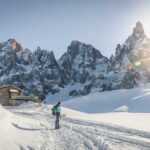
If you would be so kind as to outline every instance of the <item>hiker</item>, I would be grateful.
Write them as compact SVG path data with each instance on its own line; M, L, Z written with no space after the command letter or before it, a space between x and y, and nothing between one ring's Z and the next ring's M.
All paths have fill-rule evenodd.
M54 106L55 110L56 119L55 122L55 129L59 129L60 125L59 127L59 119L61 116L61 111L60 107L61 103L59 102Z

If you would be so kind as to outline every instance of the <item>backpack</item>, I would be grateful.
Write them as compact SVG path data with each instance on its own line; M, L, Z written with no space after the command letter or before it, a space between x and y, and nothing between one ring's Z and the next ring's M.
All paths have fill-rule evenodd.
M56 111L56 108L54 106L52 109L51 107L52 115L55 115Z

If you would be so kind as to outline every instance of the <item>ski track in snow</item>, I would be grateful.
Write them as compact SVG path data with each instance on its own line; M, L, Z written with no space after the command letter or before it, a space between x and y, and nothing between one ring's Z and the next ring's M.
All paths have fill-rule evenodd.
M76 119L68 118L62 118L60 121L61 127L58 131L54 129L55 120L54 116L53 116L49 114L43 114L38 112L34 112L32 116L31 113L26 113L22 110L17 111L17 109L15 109L11 111L17 114L17 115L21 115L21 116L34 118L40 121L40 125L42 130L40 132L42 138L40 150L150 150L150 133L142 131L126 128L114 125L102 123L85 121ZM37 150L37 148L31 147L21 147L20 145L20 150ZM18 129L22 130L22 127ZM16 127L18 127L17 124Z

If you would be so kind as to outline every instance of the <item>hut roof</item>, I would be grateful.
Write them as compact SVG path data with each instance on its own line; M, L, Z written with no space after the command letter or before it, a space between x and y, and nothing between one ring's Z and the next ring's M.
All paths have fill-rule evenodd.
M4 85L0 86L0 89L7 88L12 88L20 91L24 91L23 90L15 86L16 85L6 84L8 85Z

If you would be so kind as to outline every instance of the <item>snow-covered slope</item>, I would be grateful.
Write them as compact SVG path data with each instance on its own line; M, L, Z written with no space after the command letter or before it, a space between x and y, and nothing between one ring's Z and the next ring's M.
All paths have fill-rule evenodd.
M149 109L150 103L150 89L148 88L137 88L133 89L128 89L116 90L112 91L98 92L85 96L73 99L70 100L63 103L63 106L66 107L84 112L90 113L111 112L119 110L118 111L140 112L150 112L150 107Z
M9 107L9 110L14 113L11 113L4 109L0 109L1 114L5 116L5 123L1 115L0 116L1 121L0 123L1 131L0 138L1 136L0 145L1 150L8 150L12 149L17 150L30 150L28 149L37 150L79 150L128 150L150 150L150 135L149 120L150 114L124 113L117 113L95 114L88 114L80 112L65 108L62 108L62 114L66 114L67 118L62 115L60 122L61 127L58 131L54 129L54 123L55 117L52 116L50 110L51 106L44 106L39 107L35 104L31 103L27 103L20 106L14 107Z
M9 149L15 150L19 150L25 148L23 147L28 147L28 149L32 149L32 147L37 148L38 150L39 146L37 143L41 140L39 131L40 125L38 121L34 119L18 116L12 113L0 106L0 144L0 149L3 150L11 150Z

